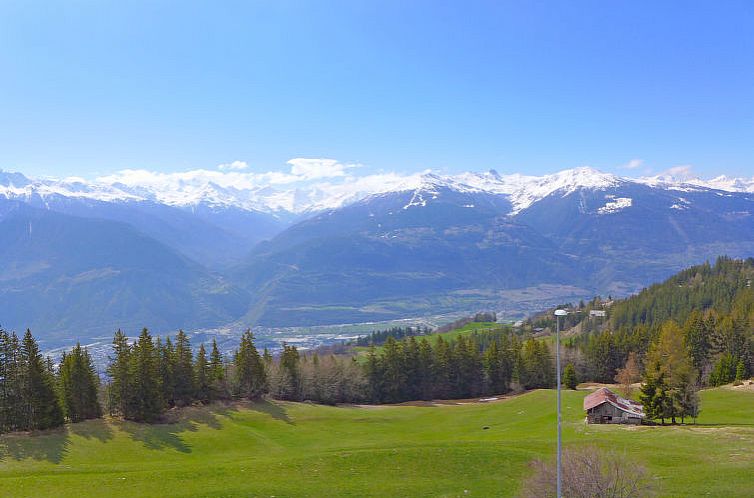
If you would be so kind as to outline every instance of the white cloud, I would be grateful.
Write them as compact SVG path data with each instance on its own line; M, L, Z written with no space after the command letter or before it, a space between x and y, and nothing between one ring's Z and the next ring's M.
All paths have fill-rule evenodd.
M295 158L286 162L291 166L290 174L302 180L313 180L323 178L329 178L342 177L346 176L346 170L359 166L355 164L343 164L334 159L318 158Z
M642 166L644 162L642 159L631 159L630 161L622 166L623 169L627 169L632 170L636 169Z
M680 165L669 168L660 175L671 177L678 180L682 181L687 180L694 178L693 169L692 165Z
M243 161L235 160L235 161L218 165L218 169L222 171L239 171L247 169L249 166L247 162Z

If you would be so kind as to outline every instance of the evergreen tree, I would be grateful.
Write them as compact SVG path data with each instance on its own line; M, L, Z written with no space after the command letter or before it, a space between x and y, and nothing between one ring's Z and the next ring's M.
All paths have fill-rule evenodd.
M652 371L647 373L641 388L640 400L642 404L645 415L649 420L661 419L663 424L666 417L666 400L667 396L666 391L667 387L664 380L664 375L660 369L653 368Z
M565 367L562 380L565 387L574 390L576 389L578 383L577 380L575 368L572 363L568 363Z
M174 393L176 404L183 406L190 404L193 398L195 391L194 381L195 377L193 369L193 355L189 339L183 330L179 330L175 340L174 365Z
M131 387L130 368L130 361L131 349L128 343L128 339L122 331L118 330L115 334L113 341L113 352L114 356L110 358L110 363L107 369L107 373L110 378L110 382L108 390L108 402L110 414L125 416L127 404Z
M503 367L502 355L496 341L491 343L490 347L485 351L483 360L487 387L490 393L502 393L506 391L505 381Z
M403 340L403 361L406 383L404 387L403 398L409 400L414 400L421 397L420 375L419 370L420 366L419 361L419 346L415 337L412 335Z
M216 340L213 337L212 348L210 355L210 380L214 397L225 398L227 393L225 382L225 368L224 359L218 348Z
M744 363L743 359L740 359L737 364L736 368L735 379L737 381L741 381L745 379L746 373L745 363Z
M381 362L383 367L383 396L385 402L392 403L403 401L404 397L406 379L401 344L392 337L388 338L383 347Z
M451 348L448 342L444 340L442 336L439 336L434 347L434 360L433 362L435 373L434 377L435 381L435 389L434 397L445 399L451 398L454 394L455 390L455 382L453 378L453 357Z
M467 339L463 336L459 336L457 340L455 349L456 353L457 374L457 395L464 398L476 396L481 391L483 375L483 367L476 341L471 337Z
M300 356L296 348L283 343L283 350L280 357L280 368L283 379L283 384L279 389L280 395L282 399L293 400L300 400L301 388Z
M28 328L21 342L20 357L21 369L20 374L22 411L26 421L26 429L33 430L46 429L61 426L64 422L63 412L55 388L55 380L40 352L37 344Z
M676 423L676 417L684 417L686 408L683 404L683 393L691 389L696 383L696 374L684 343L682 330L673 321L668 321L662 326L658 340L650 349L647 358L646 374L648 378L658 379L662 384L658 383L657 388L662 393L660 406L662 407L661 419L670 418L672 423Z
M254 344L254 337L249 329L242 336L239 347L235 355L234 361L237 395L250 399L256 399L262 396L267 390L267 380L265 368L261 358Z
M27 424L22 409L20 343L15 333L8 333L0 328L0 433L24 429Z
M368 398L374 403L379 403L383 401L382 389L384 376L382 365L375 351L374 345L371 345L368 350L366 363L365 366L365 371L369 388Z
M60 397L64 414L73 423L88 419L99 418L102 413L98 398L99 380L91 358L86 349L81 347L78 342L75 347L68 353L64 353L62 357L58 375L58 383L60 391Z
M700 375L708 367L712 350L712 346L711 342L712 336L712 332L708 327L707 322L700 311L694 309L689 316L684 327L684 342L694 367Z
M137 421L152 422L158 419L165 406L161 393L160 379L155 345L148 331L145 327L131 350L129 365L130 389L126 409L124 414L125 418Z
M156 346L158 357L158 369L160 381L161 395L164 403L169 407L175 406L175 387L176 383L175 372L175 363L176 357L174 348L170 337L167 337L163 345L161 338L157 337Z
M419 399L428 400L432 399L434 392L434 379L433 372L435 371L433 350L429 342L426 338L422 338L419 344L417 375L416 383L418 388L418 395Z
M212 373L210 365L208 361L204 344L201 344L197 355L195 364L193 369L195 373L195 379L194 384L196 388L195 398L204 403L209 402L213 398L212 379Z
M729 353L723 353L719 358L712 371L709 378L709 385L714 386L720 386L732 382L735 378L737 364L734 357Z

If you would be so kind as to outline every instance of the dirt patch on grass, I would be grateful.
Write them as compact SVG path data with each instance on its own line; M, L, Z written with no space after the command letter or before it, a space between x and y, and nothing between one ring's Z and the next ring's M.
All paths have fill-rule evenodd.
M750 380L742 381L742 384L738 385L732 385L734 384L724 386L724 388L729 389L736 391L747 391L754 392L754 381Z
M380 408L401 406L424 407L451 406L455 406L473 404L484 404L501 402L527 393L532 391L525 391L520 393L490 396L486 397L461 399L441 400L430 400L426 401L422 400L390 404L381 404L377 405L369 404L350 405L364 408Z

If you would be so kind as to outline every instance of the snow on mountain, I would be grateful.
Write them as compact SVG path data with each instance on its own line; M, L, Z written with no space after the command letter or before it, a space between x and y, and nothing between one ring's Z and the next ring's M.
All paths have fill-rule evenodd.
M599 208L597 212L602 215L607 214L613 214L622 211L622 210L632 206L633 202L632 198L617 197L609 195L610 196L606 196L607 201L605 205Z
M741 178L731 178L725 175L722 175L707 181L696 179L694 180L698 185L714 189L732 192L747 192L754 193L754 177L749 179Z
M599 189L604 189L616 186L627 180L611 174L607 174L588 167L579 167L544 176L531 176L516 174L501 176L494 170L484 174L468 173L461 174L456 177L468 184L488 192L507 195L513 206L511 214L514 215L530 206L534 203L556 192L565 196L580 188Z
M689 177L684 175L678 176L665 174L649 177L644 177L636 179L633 181L657 188L663 188L681 191L689 191L709 189L731 192L754 192L754 177L749 179L745 178L733 178L723 175L707 180L702 179L695 177Z
M150 201L178 207L205 205L212 207L230 207L270 213L285 212L298 214L335 209L373 196L396 192L413 192L413 197L406 207L421 207L447 189L465 193L485 193L504 196L512 203L511 216L521 212L540 200L551 195L568 195L579 189L603 190L633 182L659 188L681 191L712 189L733 192L754 192L754 179L719 177L710 180L666 175L634 179L621 177L586 167L580 167L542 176L515 174L501 175L493 170L483 173L470 172L453 175L439 175L428 171L412 174L382 173L361 176L341 174L326 178L275 172L253 173L242 171L197 170L174 173L160 173L143 170L125 170L93 180L72 177L60 179L49 178L31 179L22 174L0 171L0 197L23 200L38 196L43 199L55 195L111 202Z

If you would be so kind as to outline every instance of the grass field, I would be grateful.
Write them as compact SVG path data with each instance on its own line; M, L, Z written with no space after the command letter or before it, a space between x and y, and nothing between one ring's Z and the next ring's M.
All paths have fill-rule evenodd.
M0 496L22 497L153 496L448 496L515 496L532 458L553 456L555 445L555 392L544 389L495 403L440 406L327 407L302 403L261 403L245 406L186 409L178 423L148 426L111 420L90 421L42 435L8 435L0 437ZM754 497L754 392L722 389L703 392L703 412L698 426L665 427L585 426L581 406L585 391L567 391L564 396L564 441L566 445L594 444L624 451L645 464L656 478L661 496Z

